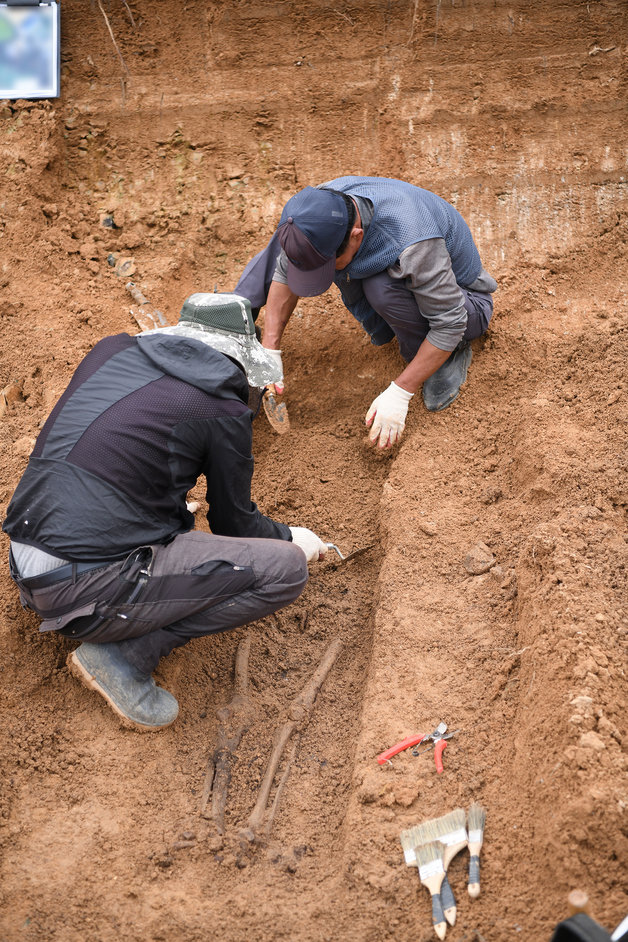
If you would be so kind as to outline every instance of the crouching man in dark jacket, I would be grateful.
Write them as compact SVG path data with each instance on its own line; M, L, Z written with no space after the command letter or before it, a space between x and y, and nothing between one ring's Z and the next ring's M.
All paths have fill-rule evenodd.
M310 529L287 526L263 515L251 500L253 414L248 406L249 386L259 389L280 378L276 363L257 342L249 302L235 295L195 294L185 301L178 324L132 336L124 333L101 340L83 360L40 433L27 468L11 500L3 527L11 538L10 567L24 604L43 617L41 631L53 630L82 642L68 657L69 668L84 683L101 694L126 723L147 731L171 725L178 713L178 701L151 678L160 658L193 638L240 626L269 614L296 599L307 582L307 563L325 554L326 546ZM185 496L201 474L206 476L209 532L195 532Z

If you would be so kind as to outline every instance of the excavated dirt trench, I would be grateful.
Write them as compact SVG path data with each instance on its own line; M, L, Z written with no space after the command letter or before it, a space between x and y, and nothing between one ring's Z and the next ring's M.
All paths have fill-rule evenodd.
M130 276L171 321L192 290L232 289L244 264L271 234L283 202L298 188L349 172L406 178L453 201L471 224L485 265L501 285L489 334L475 344L469 380L456 404L430 416L415 397L402 445L393 455L377 456L366 445L362 418L371 401L401 369L395 346L374 349L334 294L300 303L283 344L292 432L281 438L256 418L254 498L266 514L312 528L347 551L373 543L369 552L341 567L333 559L312 567L307 590L293 606L260 623L177 650L161 665L159 679L181 701L180 721L159 735L141 736L121 728L103 702L77 684L64 666L70 642L37 632L38 619L21 608L5 568L0 612L1 706L0 936L10 942L265 940L428 940L432 937L428 894L403 862L398 833L409 825L476 800L488 808L480 898L469 900L463 854L450 867L459 918L447 937L460 942L549 939L573 887L588 892L594 917L611 929L628 911L626 707L626 451L628 316L626 285L626 6L621 2L491 3L487 2L227 3L63 0L62 99L0 106L1 268L2 503L9 501L41 424L83 355L106 333L137 330L125 281L107 261L132 259ZM253 846L241 836L255 805L276 732L336 638L343 644L306 721L289 741L269 799L278 796L272 826ZM204 800L207 771L220 737L220 712L233 698L236 651L250 639L249 682L225 812L225 835L219 835ZM441 719L458 731L445 752L443 776L429 757L404 753L382 768L375 755L410 732L432 730ZM471 574L464 563L480 542L495 560L485 573Z

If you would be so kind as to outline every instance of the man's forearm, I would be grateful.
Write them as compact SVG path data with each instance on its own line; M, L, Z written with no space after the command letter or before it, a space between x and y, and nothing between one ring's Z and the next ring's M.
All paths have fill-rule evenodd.
M422 383L438 369L451 355L451 351L442 350L425 339L422 343L413 359L404 370L394 381L396 385L414 394Z
M287 284L273 281L269 290L264 313L264 323L262 335L262 344L269 349L280 349L283 332L299 299L290 289Z

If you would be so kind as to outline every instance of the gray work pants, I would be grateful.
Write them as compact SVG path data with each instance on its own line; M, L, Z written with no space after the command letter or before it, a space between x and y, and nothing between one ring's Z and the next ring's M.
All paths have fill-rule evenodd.
M20 589L22 601L44 618L41 630L56 630L68 637L96 643L117 641L125 658L144 673L152 673L161 657L194 638L240 626L263 617L292 602L302 592L308 577L306 557L302 550L291 542L271 539L240 539L193 531L178 536L170 544L141 547L123 560L46 587L36 587L38 579L24 580L12 573Z
M393 278L386 271L362 280L362 286L365 296L372 307L392 329L398 341L401 355L406 362L410 362L416 355L420 346L429 333L430 327L429 321L420 311L413 293L407 288L402 280ZM462 340L469 341L475 339L483 334L487 329L493 313L493 302L492 295L460 286L464 299L464 305L467 312L467 325Z

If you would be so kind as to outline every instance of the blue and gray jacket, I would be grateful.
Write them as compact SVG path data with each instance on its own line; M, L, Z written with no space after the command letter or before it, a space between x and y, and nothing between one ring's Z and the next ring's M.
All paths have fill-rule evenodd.
M368 333L376 346L386 343L394 337L393 331L368 302L362 289L362 279L378 274L394 264L404 250L413 244L434 238L443 239L451 259L452 270L459 286L468 287L474 282L482 270L481 260L467 224L455 208L444 199L431 192L395 179L372 177L346 176L324 183L324 187L367 199L374 210L360 248L348 266L335 274L335 281L340 290L345 305ZM238 281L235 291L247 297L256 311L265 304L281 247L276 231L268 245L249 262Z
M482 271L481 260L468 226L458 211L444 199L433 193L400 180L374 177L346 176L329 181L324 187L368 199L373 207L373 215L358 252L346 268L336 273L334 279L341 292L344 304L362 325L376 345L388 342L394 336L392 330L374 310L363 295L361 280L383 271L395 263L404 249L415 243L435 238L443 238L450 256L452 267L457 283L462 287L471 285Z

